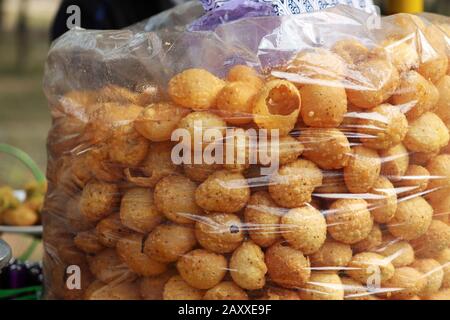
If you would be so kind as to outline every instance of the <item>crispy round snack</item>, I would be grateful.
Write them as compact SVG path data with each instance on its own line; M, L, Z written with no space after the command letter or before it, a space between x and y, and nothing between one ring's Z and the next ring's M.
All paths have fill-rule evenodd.
M434 219L442 221L446 223L450 223L450 194L449 194L438 200L435 199L434 201L430 200L429 201L430 204L433 208L434 213L433 218Z
M310 258L312 267L334 268L337 270L341 269L346 266L350 261L352 257L352 250L350 245L342 243L328 239L318 251L308 257Z
M217 96L226 83L209 72L203 69L188 69L173 77L169 82L168 87L168 94L173 101L183 107L187 108L191 108L195 110L204 110L209 109L215 106Z
M326 214L326 220L328 224L328 231L335 240L348 244L354 244L367 238L373 227L373 220L367 208L367 202L362 199L339 199L330 206L330 210Z
M195 225L195 235L200 245L204 248L213 252L220 253L228 253L232 252L241 244L244 239L245 226L242 223L238 216L233 214L221 213L216 213L200 218Z
M394 216L397 209L397 195L396 190L392 184L386 177L380 176L375 182L375 183L369 193L375 198L370 198L366 201L369 203L369 209L374 217L374 221L378 223L386 223L390 221Z
M274 201L279 205L288 208L293 208L302 206L306 203L311 201L311 195L314 189L322 184L322 175L321 170L312 162L307 160L300 159L283 166L279 169L277 174L272 177L271 185L269 183L269 192Z
M427 189L428 183L430 179L430 174L427 169L421 166L417 165L410 165L404 175L395 185L399 194L403 197L416 194L420 194Z
M200 183L205 181L210 175L216 171L220 170L223 166L220 164L207 164L203 162L200 164L183 164L183 169L184 173L187 177L193 181L198 182Z
M344 88L337 86L327 86L312 84L307 84L300 89L302 104L301 116L305 124L312 127L327 128L331 128L338 127L342 122L347 111L347 96Z
M117 283L113 282L107 284L97 280L90 284L85 293L84 299L89 300L141 300L136 282L125 281Z
M404 267L410 265L415 259L415 253L413 247L406 241L397 238L393 236L388 234L383 237L383 243L377 249L371 250L388 258L395 267Z
M194 248L197 242L195 236L193 228L189 226L170 224L163 224L156 227L149 235L145 241L144 248L144 253L151 257L154 260L167 263L177 261L182 256Z
M234 172L242 172L250 167L250 155L251 151L258 152L257 139L256 134L253 135L241 128L236 128L226 133L224 138L223 151L223 165L224 169ZM232 151L231 155L229 151Z
M346 61L349 64L353 64L358 63L364 60L368 57L369 53L369 49L359 41L354 39L345 39L339 41L335 43L333 47L333 51Z
M285 80L273 80L266 83L262 88L257 96L256 96L253 108L254 122L262 129L278 129L280 136L286 136L295 126L301 107L301 97L299 92L295 86L290 82Z
M439 99L436 105L435 112L446 124L450 123L450 75L447 75L442 78L436 83L437 90L439 91Z
M270 287L265 291L263 296L260 300L300 300L300 298L297 292L295 291L280 288L276 287Z
M88 262L90 270L95 277L99 280L103 282L108 283L118 281L133 280L136 278L136 274L130 270L126 264L121 260L114 249L109 248L104 250L96 255L92 257L88 257Z
M280 232L284 239L288 242L290 246L308 255L317 252L325 242L327 233L327 224L325 218L320 211L309 205L292 209L287 213L281 217Z
M229 213L233 213L242 209L248 201L250 197L250 189L243 175L239 173L235 173L222 170L212 174L199 186L195 192L195 200L197 204L205 210L210 211Z
M105 248L100 242L96 234L95 230L90 230L88 231L78 232L74 239L74 243L76 247L85 252L89 254L93 254L98 253L104 249Z
M380 175L381 167L381 161L376 151L367 148L362 146L357 146L353 148L352 147L353 153L350 157L348 164L344 169L344 178L346 185L350 192L355 193L366 193L372 188Z
M339 276L334 273L330 273L312 272L309 281L299 290L299 295L302 300L344 300L344 292L343 288L342 283Z
M144 241L144 235L136 233L122 238L118 240L116 247L117 254L123 262L124 261L131 270L139 275L144 276L155 276L164 273L167 269L166 265L162 263L156 261L152 259L142 252L142 249Z
M450 247L450 226L442 221L436 220L432 220L430 225L427 231L423 235L416 239L410 242L417 255L421 257L432 257L437 255L438 253L447 248Z
M365 113L361 113L358 126L358 131L361 135L361 141L364 146L375 149L387 149L400 143L405 137L408 130L408 122L405 116L398 107L387 104L383 104L370 110L370 112Z
M399 39L394 37L388 39L383 43L383 47L385 52L399 72L400 73L407 72L412 69L417 69L419 65L420 60L417 48L414 40L410 41L405 41L405 38Z
M342 194L346 194L350 193L347 188L345 184L343 170L329 170L325 171L322 171L323 175L323 180L322 185L316 188L315 191L316 194L331 194L331 195ZM330 200L327 195L322 196L325 200Z
M410 266L423 273L425 277L427 282L425 287L419 292L418 296L428 296L434 294L438 292L442 285L444 274L443 268L439 262L433 259L421 259L416 261Z
M388 280L394 276L395 269L393 265L388 258L376 253L368 252L362 252L354 255L348 266L349 269L346 272L350 277L359 282L363 284L367 284L371 277L375 275L379 276L380 281L384 281Z
M157 276L151 277L142 277L138 280L139 284L139 291L141 296L143 300L163 300L163 296L164 288L169 279L176 275L175 270L170 269L164 273Z
M253 85L256 89L260 89L263 85L263 81L260 76L253 68L243 65L234 65L229 71L227 76L227 80L231 82L235 82L239 81L247 83Z
M428 153L437 151L448 144L449 140L449 133L447 128L441 119L435 114L431 112L426 112L414 121L410 123L409 129L403 143L411 151Z
M169 279L165 285L163 293L163 300L203 300L204 293L200 290L192 287L187 283L178 275L176 275Z
M347 276L342 276L341 279L342 284L344 292L344 300L371 300L371 293L368 292L367 286L363 285L359 282Z
M264 254L260 247L252 242L249 241L244 243L234 251L230 261L230 273L234 282L244 289L249 290L257 290L263 288L266 282L265 275L267 272L267 267L264 260Z
M399 238L407 240L412 240L417 238L426 233L431 223L433 215L433 209L423 197L416 197L411 199L405 199L398 203L396 214L392 220L390 220L387 226L391 234Z
M265 253L265 262L268 270L268 274L273 282L285 288L298 288L306 284L310 277L311 271L310 264L308 258L303 255L303 253L295 249L280 243L276 243L267 249Z
M115 213L99 221L95 228L97 237L100 243L105 246L111 248L115 247L117 242L119 239L132 233L132 231L122 224L118 213Z
M382 232L378 224L374 224L372 229L367 238L353 245L352 248L355 253L359 253L369 251L373 251L381 245L383 240L382 237Z
M450 289L443 289L438 292L429 296L425 297L422 297L426 300L440 300L438 301L446 300L450 300Z
M101 181L113 183L120 181L122 178L122 166L115 165L110 161L109 156L108 146L102 143L97 145L91 149L86 152L86 165L90 170L92 177Z
M442 288L450 288L450 248L447 248L442 251L436 256L436 260L442 265L444 273Z
M413 268L409 267L403 267L399 268L396 268L393 277L386 281L382 282L382 287L388 289L394 289L390 292L386 293L386 296L391 299L402 300L408 299L420 293L426 285L426 279L422 273Z
M363 60L361 63L357 64L351 74L355 78L351 80L361 88L356 89L347 89L347 96L350 103L360 108L367 109L373 108L388 100L395 91L399 83L399 73L392 63L387 60L378 58Z
M198 289L209 289L219 284L227 273L227 261L224 256L206 251L202 249L197 249L186 254L179 259L177 263L177 268L182 278L190 285Z
M428 46L424 46L426 50L423 50L421 58L421 63L417 71L427 79L435 83L441 79L447 72L448 66L448 59L446 51L448 51L447 46L448 37L435 25L428 25L423 31L425 38L422 36L423 42L428 42Z
M248 296L247 293L234 283L231 281L224 281L215 286L207 291L204 295L203 300L248 300Z
M242 125L251 122L253 118L252 111L254 98L258 93L258 89L252 82L237 81L228 83L227 83L217 97L217 109L219 110L219 114L227 121L225 122L235 125Z
M108 147L108 152L110 160L113 162L123 166L137 166L146 157L149 146L149 142L145 137L138 133L132 125L125 126L122 126L116 129L107 143Z
M203 212L201 208L195 203L195 192L197 188L196 184L187 178L182 176L171 175L163 178L157 184L154 191L154 202L157 208L164 214L166 218L174 222L184 224L194 223Z
M279 149L274 152L278 155L279 163L280 165L284 165L294 161L298 159L304 150L304 146L298 140L291 136L279 137ZM272 151L270 146L268 146L268 150Z
M268 247L275 243L280 237L279 227L280 223L280 218L283 213L273 200L271 198L268 192L264 191L260 191L252 194L244 212L245 224L251 239L258 245L262 247Z
M380 150L379 155L381 159L381 171L382 175L387 176L391 181L395 181L400 179L404 175L407 170L409 163L409 154L407 150L402 143L385 150Z
M302 130L299 140L304 146L303 157L313 162L323 169L341 169L347 165L352 151L351 150L349 141L343 133L337 129L320 129L310 128L312 129Z
M133 188L126 191L122 197L120 209L120 218L123 225L135 231L143 233L151 232L156 226L162 222L163 216L157 209L154 203L153 196L153 192L151 189L143 188Z
M435 177L429 180L428 189L431 192L427 196L430 200L432 202L442 201L442 198L448 195L448 191L450 187L450 155L444 154L437 156L428 162L426 168L429 172L431 177Z
M169 102L161 102L152 104L143 109L141 113L134 122L135 129L143 136L151 141L158 142L170 140L172 132L176 129L181 119L189 113L188 109L181 108Z
M98 181L92 181L87 184L83 190L80 201L80 208L81 212L88 220L93 221L97 221L107 216L114 210L116 206L118 201L119 191L117 185L113 184L106 183Z

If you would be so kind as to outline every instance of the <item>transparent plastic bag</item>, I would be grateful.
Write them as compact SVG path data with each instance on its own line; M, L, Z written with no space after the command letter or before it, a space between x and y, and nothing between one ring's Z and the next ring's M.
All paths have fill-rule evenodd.
M319 299L450 299L450 163L448 126L450 122L449 19L441 16L438 20L403 14L383 18L379 30L368 27L369 13L342 6L320 12L291 16L253 17L226 23L211 31L192 32L180 27L157 29L151 26L171 24L152 21L118 31L71 30L53 44L48 57L44 85L54 121L48 139L48 190L43 216L44 222L46 298L54 299Z

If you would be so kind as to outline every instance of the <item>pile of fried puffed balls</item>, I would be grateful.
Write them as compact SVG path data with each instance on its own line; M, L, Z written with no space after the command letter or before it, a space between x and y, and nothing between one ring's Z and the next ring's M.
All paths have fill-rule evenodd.
M46 269L49 297L66 299L265 300L297 300L450 299L450 157L449 138L450 116L450 68L444 33L450 26L426 25L415 16L399 15L396 22L406 34L421 34L422 46L418 47L417 38L391 34L373 48L356 39L344 39L327 48L301 50L284 65L265 71L243 65L232 66L223 80L205 69L187 69L173 76L165 89L150 85L139 92L110 84L98 90L72 91L65 94L54 108L54 124L48 140L51 159L45 214ZM279 168L270 176L260 176L261 165L235 162L223 164L174 164L171 157L173 131L182 128L193 134L199 122L204 129L217 128L224 134L227 127L279 130ZM66 267L74 264L82 269L81 290L69 290L66 285ZM237 145L235 154L249 154L245 146ZM423 47L432 52L424 58Z

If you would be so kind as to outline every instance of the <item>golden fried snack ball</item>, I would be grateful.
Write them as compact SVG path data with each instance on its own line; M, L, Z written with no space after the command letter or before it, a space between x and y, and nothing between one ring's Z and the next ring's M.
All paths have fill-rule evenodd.
M157 184L154 190L154 202L159 211L160 211L164 214L166 218L174 222L184 224L195 223L197 216L203 213L201 208L195 203L195 192L197 188L196 183L183 176L172 175L162 178Z
M441 201L444 196L448 195L448 191L450 187L450 155L443 154L437 156L428 162L426 168L429 172L431 177L435 177L432 179L430 179L428 186L428 190L433 191L427 195L431 202Z
M114 210L116 206L118 201L119 191L117 185L98 181L90 181L85 187L82 192L80 203L80 210L84 217L91 221L97 221L107 216Z
M409 71L409 72L402 74L400 84L396 92L392 98L393 103L398 106L406 109L406 115L409 121L414 120L421 116L424 113L433 110L439 99L439 91L432 83L421 76L420 74L415 71Z
M394 216L397 209L397 195L396 190L392 184L386 177L380 176L375 182L369 193L375 198L373 200L370 196L367 200L369 204L369 209L374 217L374 221L378 223L386 223L390 221Z
M347 111L347 96L344 87L338 86L326 86L314 84L306 84L300 90L302 102L301 116L305 124L312 127L325 128L331 128L338 127L342 122Z
M414 248L417 255L421 257L432 257L436 255L443 250L450 246L450 225L438 220L432 220L430 225L427 231L423 235L416 239L411 241L411 244Z
M245 224L250 237L253 241L253 242L262 247L268 247L270 246L280 239L279 224L280 226L280 219L283 213L273 200L271 198L268 192L264 191L260 191L252 194L244 212Z
M442 285L444 274L443 268L439 262L433 259L421 259L416 261L410 266L423 273L426 279L426 284L424 288L417 294L420 296L428 296L434 294L438 292Z
M416 46L415 41L405 41L405 39L399 39L394 37L386 40L382 44L386 54L400 73L407 72L412 69L417 69L420 62L420 58Z
M347 165L352 151L351 152L350 144L346 136L342 132L337 129L307 129L309 130L303 130L298 140L304 145L303 157L313 162L323 169L341 169Z
M122 224L119 214L113 214L101 220L96 226L95 231L96 229L96 234L100 243L105 246L111 248L115 247L117 242L119 239L132 233L132 231Z
M448 144L449 140L449 133L447 127L437 115L431 112L426 112L417 119L411 122L406 136L403 142L406 147L411 151L428 153L437 151Z
M152 259L144 253L142 251L144 240L144 235L136 233L119 239L116 245L116 250L119 257L123 262L125 262L130 269L137 274L143 276L154 276L159 275L163 273L167 270L167 266L160 262L156 261Z
M299 295L302 300L344 300L344 291L342 283L339 276L334 273L330 273L312 272L309 281L299 290Z
M276 243L267 249L265 253L265 262L268 270L268 274L273 282L285 288L298 288L306 284L310 277L311 273L310 263L308 258L304 256L302 252L291 247L283 245L282 243Z
M419 194L426 190L430 179L430 174L427 169L421 166L417 165L410 165L404 175L395 185L399 194L403 197L416 194Z
M242 223L239 217L233 214L221 213L216 213L198 219L195 225L195 235L200 245L204 248L213 252L220 253L229 253L233 251L241 244L244 239L244 229L245 227Z
M292 209L281 217L280 232L283 238L288 242L290 246L308 255L317 252L325 242L327 233L327 224L325 218L320 211L309 205Z
M437 90L439 91L439 99L437 103L434 111L446 124L450 123L450 75L447 75L442 78L436 83Z
M89 231L78 232L74 239L74 243L77 248L89 254L93 254L98 253L104 249L105 248L100 242L96 234L95 230L87 230Z
M176 275L169 279L165 285L163 293L163 300L203 300L204 292L191 286L183 280L180 276Z
M195 190L195 200L198 205L205 210L210 211L229 213L233 213L242 209L247 203L250 197L250 190L247 182L242 174L230 172L222 170L212 174Z
M136 119L134 122L135 129L144 137L151 141L158 142L167 141L171 139L172 132L177 128L179 122L189 113L189 109L181 108L169 102L160 102L149 105L145 108Z
M444 273L442 288L450 288L450 248L446 248L436 255L435 259L442 265Z
M288 81L284 80L273 80L266 83L259 92L254 101L253 110L254 121L259 128L270 130L274 129L279 131L279 136L286 136L295 126L301 107L301 97L299 92L295 85Z
M342 284L344 292L344 300L369 300L371 299L371 295L368 291L367 286L363 285L359 282L347 276L342 276L341 279Z
M229 71L227 76L227 80L231 82L244 82L253 85L256 89L260 89L263 85L263 81L260 76L253 68L243 65L234 65Z
M91 283L87 289L85 294L84 299L89 300L141 300L137 284L136 282L125 281L116 283L116 282L107 284L97 280Z
M377 251L374 249L379 248L383 241L382 232L378 224L374 224L372 229L367 238L359 242L355 243L352 247L352 248L355 253L359 253L369 251Z
M388 234L383 236L383 243L377 249L371 250L388 258L395 267L404 267L410 265L415 259L415 253L413 248L409 242L402 240L391 235Z
M91 149L87 152L86 159L86 164L90 170L93 177L101 181L109 182L114 183L121 180L123 175L121 166L115 165L109 160L109 154L107 145L103 144L99 144L98 147Z
M141 161L143 161L147 154L149 146L149 142L146 138L136 131L132 125L125 126L122 126L116 129L107 143L109 157L112 162L125 166L138 166Z
M339 242L329 239L323 245L318 251L313 254L309 256L311 263L312 267L323 267L328 268L333 267L337 270L347 266L351 259L353 254L350 245Z
M284 165L294 161L298 159L304 150L305 149L301 142L291 136L287 136L283 137L280 137L278 143L278 149L276 145L274 154L276 154L280 165ZM272 146L269 142L268 151L272 155Z
M396 237L407 240L412 240L417 238L426 233L431 223L433 215L433 209L423 197L416 197L411 199L404 199L400 202L398 204L396 213L394 217L387 225L390 233Z
M379 155L381 159L381 174L388 177L391 181L395 181L400 179L406 173L409 163L409 153L402 143L385 150L380 150Z
M343 170L329 170L327 171L322 171L323 175L323 180L322 185L316 188L314 193L321 194L345 194L350 193L347 188L345 184Z
M357 40L353 39L344 39L346 40L341 40L335 43L332 50L337 54L349 64L353 64L358 63L366 59L370 53L368 48L363 44Z
M235 125L242 125L251 122L253 118L252 112L254 99L257 94L259 89L251 82L238 81L227 83L217 97L217 109L219 110L219 114L224 118L227 123Z
M427 79L435 83L441 79L447 72L448 67L447 46L448 37L435 25L428 25L423 31L425 38L422 38L424 42L428 42L428 46L424 48L421 57L421 63L417 71Z
M448 195L447 195L442 198L433 200L429 200L430 205L433 207L434 214L433 217L435 220L439 220L444 222L448 224L450 222L449 217L450 219L450 194Z
M409 299L419 294L423 289L426 285L427 282L426 279L422 273L415 269L410 267L402 267L400 268L396 268L393 276L388 280L382 282L382 287L385 289L392 289L392 291L386 293L386 296L391 299L400 300L404 300Z
M204 69L188 69L173 77L169 82L168 87L168 94L173 101L183 107L187 108L191 108L195 110L204 110L209 109L215 106L217 96L224 86L225 82Z
M183 171L186 176L187 177L193 181L198 182L200 183L205 181L211 174L223 168L223 165L214 163L212 164L207 164L203 162L200 164L183 164Z
M169 279L176 275L176 271L174 270L170 269L164 273L157 276L149 277L142 277L138 280L139 284L139 292L143 300L163 300L163 296L164 288Z
M300 298L297 292L290 290L280 288L276 287L270 287L265 291L263 296L260 300L300 300Z
M380 281L385 281L390 279L394 276L395 268L388 258L379 254L371 252L363 252L357 254L353 256L352 260L349 262L348 267L349 268L346 272L350 277L359 282L363 284L367 284L371 277L375 276L379 277Z
M197 242L195 236L193 228L189 226L172 224L163 224L156 227L149 235L145 241L144 248L144 253L151 257L154 260L167 263L177 261L182 256L194 248Z
M220 283L226 274L228 269L227 266L227 259L222 255L217 254L201 249L196 249L186 254L179 259L177 263L177 268L183 280L193 287L199 289L209 289Z
M380 175L381 167L381 161L376 151L362 146L357 146L352 148L353 153L350 157L348 164L344 169L344 177L345 183L350 192L355 193L366 193L372 188Z
M269 192L273 200L280 206L288 208L293 208L302 206L306 203L311 201L311 196L314 189L322 184L322 175L321 171L313 162L303 159L299 159L286 165L282 166L274 176L269 186Z
M405 116L398 107L387 104L383 104L372 109L368 113L360 114L360 118L358 127L358 131L361 135L361 139L360 139L364 146L375 149L387 149L400 143L406 136L408 129L408 122Z
M438 301L446 300L450 300L450 289L443 289L438 292L429 296L423 298L426 300L440 300Z
M204 296L202 300L248 300L248 296L247 293L234 283L230 281L224 281L215 286L207 291Z
M256 136L253 136L243 129L242 128L238 129L234 129L232 132L227 132L224 138L225 143L223 145L224 158L223 165L224 169L234 172L242 172L250 167L250 153L253 151L258 151L256 146Z
M143 233L151 232L154 228L162 222L163 216L157 209L154 203L152 190L147 188L133 188L126 191L125 192L122 198L120 208L120 217L122 224L132 230Z
M352 72L353 82L358 83L359 88L355 88L347 89L347 96L350 103L360 108L367 109L373 108L388 100L395 91L400 81L398 72L392 63L387 60L378 58L366 60L357 64Z
M426 166L430 160L436 157L440 152L438 151L435 151L431 152L426 152L428 153L420 152L411 152L410 155L410 164L420 165L422 166Z
M116 250L108 248L99 253L94 256L88 258L88 262L90 270L95 277L99 280L103 282L108 283L118 281L133 280L136 278L136 274L130 270L128 266L120 259L116 252Z
M373 227L373 220L370 213L367 208L367 202L362 199L339 199L330 206L330 210L326 214L326 220L328 224L328 231L335 240L348 244L354 244L368 237Z
M264 260L264 254L260 247L251 241L245 242L234 251L230 261L230 273L234 282L242 288L248 290L257 290L263 288L266 282L265 275L268 270Z

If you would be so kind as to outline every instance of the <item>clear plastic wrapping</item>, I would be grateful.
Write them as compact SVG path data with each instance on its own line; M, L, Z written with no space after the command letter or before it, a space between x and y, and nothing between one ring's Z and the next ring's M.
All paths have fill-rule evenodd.
M450 106L449 88L450 18L431 16L421 17L403 14L383 18L378 29L367 23L373 16L345 6L303 15L247 18L224 24L213 31L189 32L179 24L191 22L180 13L195 9L189 7L122 31L71 30L53 44L48 57L44 85L54 122L48 138L48 189L43 216L44 222L46 297L52 299L255 299L321 299L450 299L450 151L449 144ZM159 28L168 25L173 17L177 22L173 28Z

